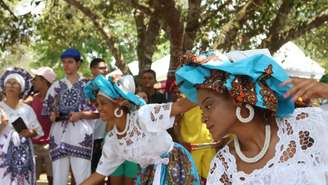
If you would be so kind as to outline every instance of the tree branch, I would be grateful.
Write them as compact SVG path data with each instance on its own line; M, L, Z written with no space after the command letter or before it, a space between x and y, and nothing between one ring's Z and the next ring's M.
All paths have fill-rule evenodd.
M233 1L231 0L226 0L223 4L219 5L216 10L206 13L206 16L202 19L200 24L202 25L206 25L210 19L211 19L216 16L218 12L220 12L225 8L227 8L225 7ZM209 4L209 6L212 6L212 4Z
M6 3L2 0L0 0L0 6L2 7L9 12L12 17L13 17L15 21L18 21L18 19L15 14L14 14Z
M277 50L286 42L292 40L294 40L300 37L311 30L319 27L323 25L328 22L328 12L326 9L326 11L315 17L310 21L303 23L280 34L280 36L278 40L274 41L271 42L268 48L272 51L270 52L274 52Z
M127 66L125 62L124 61L123 56L116 42L116 40L112 33L104 31L104 27L100 21L98 20L101 18L90 9L84 6L77 0L65 0L68 4L72 5L79 10L87 17L92 21L96 28L104 38L116 61L116 65L121 69L123 73L127 73L129 71Z
M138 0L113 0L119 3L124 3L132 7L133 8L138 10L146 14L147 15L151 16L154 12L154 10L153 9L143 5L139 4Z
M319 27L328 21L328 11L325 11L325 12L314 18L310 21L308 23L304 23L293 29L291 29L286 33L282 34L287 36L285 37L289 40L293 40L303 35L307 32L315 28Z
M227 24L223 25L221 30L220 31L218 39L215 41L214 46L215 48L229 50L234 40L235 39L239 28L246 22L248 15L252 14L263 2L262 0L250 0L239 10L234 18L230 20Z
M273 41L278 39L279 37L280 32L285 26L287 22L289 14L293 8L295 4L295 2L290 0L283 0L283 1L273 22L270 28L269 29L269 33L266 39L263 40L261 44L261 47L265 48Z
M200 11L201 0L189 0L189 8L188 13L187 22L183 38L183 49L186 50L190 50L192 49L194 45L194 41L196 37L197 32L199 29L201 25L200 24L200 19L201 9Z

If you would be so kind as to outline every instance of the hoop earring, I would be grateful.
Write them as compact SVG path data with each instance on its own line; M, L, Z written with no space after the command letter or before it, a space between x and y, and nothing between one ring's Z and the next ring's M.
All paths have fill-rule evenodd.
M236 116L241 123L247 123L253 120L255 114L254 109L251 105L247 104L245 106L249 111L249 116L245 118L241 116L241 108L239 107L236 108Z
M123 112L120 108L116 108L114 111L114 113L115 117L120 118L123 116Z

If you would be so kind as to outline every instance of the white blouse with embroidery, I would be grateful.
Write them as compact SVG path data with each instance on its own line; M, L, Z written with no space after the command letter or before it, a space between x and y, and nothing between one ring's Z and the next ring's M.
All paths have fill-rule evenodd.
M277 119L279 140L276 146L276 152L274 157L268 161L266 165L260 169L255 170L249 174L237 170L236 161L234 157L229 151L229 147L226 146L218 152L212 161L209 175L207 181L207 185L227 185L231 184L256 185L328 185L328 179L328 111L321 108L300 108L295 110L295 113L289 117Z
M128 128L127 133L123 138L118 138L114 130L110 131L106 136L101 159L97 167L97 173L107 176L113 173L118 166L126 160L137 163L142 167L152 164L166 163L167 158L161 158L161 155L167 153L172 149L174 144L171 137L166 130L172 127L174 122L174 117L170 117L172 103L166 104L149 104L143 106L138 110L129 114L127 118L127 124Z

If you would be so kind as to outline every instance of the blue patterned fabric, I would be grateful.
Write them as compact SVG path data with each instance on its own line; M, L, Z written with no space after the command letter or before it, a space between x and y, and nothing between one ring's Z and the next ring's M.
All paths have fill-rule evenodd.
M84 89L85 96L91 100L95 100L96 98L96 93L99 91L103 93L107 96L115 100L122 98L129 101L135 105L136 105L140 106L145 104L144 103L143 99L130 92L127 92L123 90L119 87L119 84L113 82L111 78L106 79L103 75L98 75L95 79L88 83Z
M6 71L4 71L0 78L0 91L3 91L4 89L5 84L4 84L6 77L10 75L11 74L16 74L16 73L23 77L25 81L25 86L23 90L22 91L22 95L24 99L30 92L32 85L32 76L24 69L16 67L12 67L14 68L7 68Z
M87 82L86 80L82 79L77 82L73 84L72 88L69 88L67 83L66 80L61 80L57 81L54 88L53 89L55 93L53 94L55 95L49 94L48 95L46 99L45 99L43 104L42 115L49 115L51 111L52 112L58 112L64 115L71 113L69 112L91 111L95 110L95 107L88 103L84 95L83 89Z
M174 143L174 147L171 152L166 153L161 156L163 158L169 158L169 162L167 165L163 164L161 166L160 185L172 185L170 184L179 185L200 185L200 179L198 175L197 169L195 164L190 153L181 145L177 143ZM137 176L136 185L152 185L155 172L154 164L141 170L141 173Z
M21 142L19 146L15 146L13 142L11 141L10 140L7 152L8 153L2 153L0 156L0 160L4 162L0 164L0 168L5 168L6 170L4 174L4 178L6 176L10 176L10 180L12 184L15 180L24 184L24 179L28 184L32 184L31 185L36 183L35 178L34 160L33 159L32 145L30 141L24 137L20 136L19 138Z
M200 86L205 83L212 77L214 73L222 73L221 75L217 75L216 79L212 79L212 86L219 86L222 82L223 87L236 99L242 103L246 103L275 112L277 116L281 117L291 114L295 109L294 104L290 99L286 99L282 96L288 91L291 86L287 86L281 87L279 84L287 80L288 77L284 70L276 63L272 57L262 54L258 54L244 58L238 61L230 61L222 57L215 57L213 53L211 53L204 56L195 56L189 57L191 60L178 69L176 73L176 80L180 90L184 94L193 102L197 104L197 86ZM243 79L246 79L247 85L241 84ZM250 87L251 85L252 89L244 90ZM250 94L244 95L244 91Z

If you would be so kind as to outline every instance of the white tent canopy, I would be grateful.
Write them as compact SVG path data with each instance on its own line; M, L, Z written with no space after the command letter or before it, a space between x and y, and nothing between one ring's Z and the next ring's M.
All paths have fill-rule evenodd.
M170 59L170 55L167 55L152 63L151 68L153 70L156 72L156 80L159 81L163 81L167 79L167 74L169 69ZM128 66L131 72L134 76L138 75L139 71L138 61L134 61L130 63L129 62Z
M281 66L285 69L289 76L294 77L310 78L319 80L325 73L325 70L316 62L310 58L305 56L304 52L296 45L292 42L290 41L285 44L273 55L274 57Z

